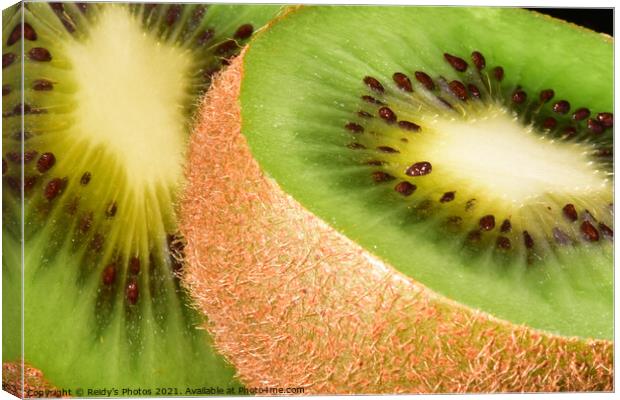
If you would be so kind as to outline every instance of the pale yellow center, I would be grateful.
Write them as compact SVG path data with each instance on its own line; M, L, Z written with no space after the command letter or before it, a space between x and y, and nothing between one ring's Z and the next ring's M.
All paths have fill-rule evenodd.
M426 142L420 152L432 162L434 174L448 176L462 182L470 182L472 186L480 187L488 194L519 204L527 200L550 194L569 194L575 196L586 195L591 192L602 190L610 184L604 171L600 171L587 157L588 149L585 145L548 139L532 132L532 128L525 126L504 110L497 109L480 119L467 121L438 118L429 125L433 132L432 141Z
M191 66L191 60L188 54L179 49L157 41L140 29L140 25L125 8L109 7L104 12L84 42L75 42L68 45L67 52L77 80L75 133L86 137L95 144L102 144L114 154L127 169L129 178L145 182L177 180L181 176L187 129L183 108L187 101L187 73Z

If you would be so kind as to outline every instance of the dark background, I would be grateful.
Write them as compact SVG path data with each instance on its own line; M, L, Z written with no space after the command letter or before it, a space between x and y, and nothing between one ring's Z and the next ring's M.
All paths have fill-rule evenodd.
M613 9L609 8L605 9L579 8L529 8L529 9L577 24L598 32L604 33L613 36Z

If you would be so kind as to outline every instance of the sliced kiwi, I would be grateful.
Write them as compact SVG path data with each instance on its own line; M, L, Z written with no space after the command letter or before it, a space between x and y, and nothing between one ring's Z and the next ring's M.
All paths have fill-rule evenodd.
M222 290L223 301L239 315L260 315L262 320L289 321L290 327L238 324L204 301L201 305L228 336L241 329L237 351L253 337L252 350L277 348L282 336L313 353L304 370L293 358L279 370L291 382L322 390L346 391L421 390L427 391L508 390L602 390L611 388L611 340L613 336L613 140L612 41L607 37L524 10L493 8L306 7L286 16L251 42L242 60L216 85L202 114L204 123L191 146L190 183L185 200L182 229L187 238L193 265L220 265L221 272L193 269L187 278L197 298L234 267L236 280L252 287ZM254 358L242 354L236 362L262 370L261 353ZM233 119L221 118L216 111L237 101L239 109ZM242 374L260 379L247 367ZM584 370L571 368L573 358ZM248 301L269 305L247 307Z
M151 392L118 392L115 396L146 395L186 395L186 388L235 385L234 370L213 349L209 335L202 329L203 318L191 309L179 279L182 273L184 239L179 235L176 219L177 192L182 184L186 143L199 97L209 87L212 75L224 67L256 30L277 13L277 6L90 3L32 3L15 6L3 12L3 324L6 328L3 337L3 362L24 362L40 370L56 388L81 389L90 397L87 388L143 389ZM23 321L20 307L23 272ZM177 388L157 394L154 388ZM19 332L23 322L23 341Z

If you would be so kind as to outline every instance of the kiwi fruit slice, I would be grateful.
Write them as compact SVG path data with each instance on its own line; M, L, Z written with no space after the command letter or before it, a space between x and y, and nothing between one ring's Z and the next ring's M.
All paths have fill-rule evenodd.
M211 385L225 387L236 383L233 369L212 347L210 337L201 325L205 320L189 306L189 300L178 279L182 273L184 240L178 233L176 211L177 194L183 182L185 150L198 99L210 85L211 77L229 62L251 35L278 12L279 6L24 2L3 12L3 265L3 362L24 362L39 370L54 387L84 390L73 395L95 396L108 394L87 392L88 388L116 388L115 396L148 395L186 395L185 389ZM177 388L173 391L155 392L155 388ZM120 393L124 387L139 390Z
M182 205L181 229L188 242L187 284L200 307L218 327L217 342L248 382L270 381L326 393L611 390L613 378L613 163L612 40L608 37L524 10L498 8L304 7L288 14L257 36L209 92L190 150L187 188Z

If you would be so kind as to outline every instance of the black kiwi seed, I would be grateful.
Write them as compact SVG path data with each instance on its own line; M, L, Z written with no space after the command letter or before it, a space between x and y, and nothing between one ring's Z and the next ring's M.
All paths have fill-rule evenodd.
M57 2L50 2L49 4L52 9L57 12L64 12L64 7L63 3Z
M90 246L93 251L97 253L101 252L105 243L105 239L104 236L99 233L96 233L91 241Z
M589 118L587 122L587 126L588 130L595 134L599 134L603 132L604 128L602 124L600 124L597 120Z
M361 150L366 149L366 145L365 147L363 144L355 142L354 142L347 145L348 148L354 150Z
M492 215L487 215L482 217L479 221L479 225L482 230L489 231L494 229L495 225L495 217Z
M68 19L62 12L56 12L56 13L66 30L70 33L71 33L75 32L76 28L73 23L73 22Z
M511 248L511 243L510 239L504 236L499 236L496 241L496 247L501 250L510 250Z
M566 114L570 109L570 104L568 101L564 100L560 100L554 104L552 108L554 112L561 114Z
M7 41L7 46L10 46L19 41L22 36L22 25L18 24L13 30L9 36L8 40Z
M46 199L50 201L57 197L61 193L64 188L66 181L60 178L54 178L49 181L45 187L44 191L44 195Z
M399 89L400 89L407 92L412 92L413 90L411 82L409 78L403 73L397 72L393 74L393 79Z
M417 132L420 131L420 126L414 123L409 121L402 120L398 122L398 126L402 129L404 130Z
M114 263L107 265L104 269L102 273L102 281L104 285L109 286L113 284L116 278L116 266Z
M16 177L8 176L7 179L7 183L10 188L15 192L19 194L21 190L22 185L20 184L20 180L15 178Z
M196 24L200 22L200 21L203 17L206 11L206 7L202 5L198 5L195 9L192 15L192 21L196 23Z
M182 10L181 6L177 4L172 4L168 9L166 14L165 21L166 25L170 27L174 25L178 20L181 15Z
M376 79L370 76L366 76L363 80L364 83L372 90L378 93L384 93L385 90L382 84Z
M571 138L575 136L577 132L576 128L575 128L571 126L568 126L563 129L563 133L564 133L566 138Z
M361 99L368 103L373 104L380 105L384 105L384 103L371 96L367 95L363 95L365 96L361 96Z
M480 52L476 51L473 51L471 55L472 61L474 64L477 70L479 71L485 68L486 64L486 61L484 57Z
M613 113L604 112L602 113L598 113L596 117L596 118L604 127L609 128L613 126Z
M468 86L467 87L472 97L477 98L481 98L481 93L477 86L473 84L468 84Z
M365 165L372 166L382 166L386 164L384 161L378 160L370 160L366 162L365 161Z
M46 111L38 108L34 108L32 107L28 104L18 104L14 107L13 111L13 115L20 115L21 113L26 114L39 114L46 113Z
M554 129L557 125L557 121L555 118L551 117L546 117L542 124L542 128L551 130Z
M356 123L350 122L345 125L345 128L351 132L356 133L362 133L364 130L363 126L360 125Z
M37 170L42 173L46 172L47 171L54 166L54 165L56 161L54 154L49 152L47 152L42 154L37 162Z
M582 233L584 239L591 242L600 240L599 239L599 234L595 227L588 221L583 221L580 227L580 229Z
M447 62L456 70L460 72L464 72L467 69L468 65L466 61L458 57L451 55L447 53L444 53L444 57Z
M527 249L529 249L533 248L534 244L534 241L528 231L523 231L523 235L524 243Z
M79 198L75 197L68 201L66 206L65 208L68 214L71 216L75 215L78 209L79 203Z
M578 219L578 215L574 205L569 203L564 206L562 210L566 218L572 222L576 221Z
M11 137L19 141L31 139L32 135L30 132L26 131L19 131L12 134Z
M9 84L5 84L3 85L2 86L2 96L6 96L6 95L10 94L11 90L11 86Z
M53 90L53 83L50 81L46 79L38 79L33 82L33 89L37 91L48 91Z
M7 177L7 183L12 190L18 193L20 192L21 188L21 186L19 180L11 176Z
M91 173L89 172L84 172L82 176L81 177L80 181L81 185L86 185L90 182L91 178Z
M130 258L129 263L129 269L130 273L134 275L138 275L140 271L140 260L139 258L134 256Z
M27 176L25 177L24 178L24 191L25 193L29 193L34 186L37 181L37 178L34 176Z
M468 211L472 210L476 205L477 201L475 198L471 198L473 199L468 200L465 205L465 210Z
M394 187L394 190L404 196L410 196L417 188L417 186L406 181L403 181L399 183Z
M503 80L504 76L504 71L503 67L499 66L498 66L493 69L493 75L497 81L501 82Z
M139 296L139 290L137 281L133 279L131 279L127 285L126 290L126 296L127 300L131 305L135 305L137 303Z
M89 212L84 215L80 218L79 225L79 230L83 233L89 232L88 231L92 225L93 219L93 214Z
M28 163L32 161L38 154L38 152L34 150L29 150L24 152L24 163Z
M521 89L516 89L513 93L511 98L514 103L518 104L522 104L527 98L527 93Z
M539 95L539 99L541 103L545 103L551 100L554 96L555 95L554 90L550 89L544 89L546 90L542 90Z
M106 209L105 213L108 218L111 218L115 216L117 211L117 206L116 202L111 202Z
M444 193L440 199L440 202L443 203L450 202L454 200L455 198L455 191L452 191Z
M398 150L393 148L389 146L379 146L375 148L380 152L392 154L395 153L400 153Z
M512 226L510 220L506 219L505 219L502 224L500 228L500 231L503 233L507 233L511 231L512 230Z
M13 163L17 164L21 164L21 154L18 152L7 152L6 155L7 159Z
M194 10L190 19L185 29L186 34L196 31L194 30L200 25L201 21L206 13L207 7L203 5L198 5Z
M2 67L3 69L11 65L16 59L16 55L13 53L4 53L2 57Z
M48 62L52 60L52 56L50 52L46 49L41 47L33 47L35 48L31 48L28 52L28 56L30 60L41 62Z
M421 71L416 71L415 73L415 77L417 81L421 83L425 88L429 90L433 90L435 86L433 81L431 77L427 74Z
M6 157L12 162L17 164L21 164L23 159L23 163L28 163L34 159L38 153L37 151L33 150L28 150L23 153L23 158L22 155L18 152L10 152L6 153Z
M361 110L357 112L357 114L358 116L364 118L372 118L372 114L369 113L365 111Z
M215 52L216 55L223 56L227 55L237 48L237 43L234 39L230 39L223 42L216 47Z
M197 41L197 46L202 46L206 44L214 37L215 33L213 29L207 29L198 35L196 42Z
M378 113L379 117L389 124L396 122L397 118L396 114L389 108L387 107L381 107L378 111Z
M422 176L430 174L432 171L432 166L430 162L426 161L422 161L420 162L416 162L406 169L405 174L413 177Z
M448 84L449 88L454 95L458 98L463 101L467 100L468 96L467 90L464 84L461 82L457 80L453 80Z
M30 24L24 23L23 25L19 24L14 28L7 41L7 46L10 46L19 41L22 36L22 28L23 30L23 35L26 40L33 41L37 40L37 35L35 31Z
M385 172L381 171L374 171L372 174L372 179L377 183L379 183L391 181L396 178L391 175Z
M244 40L249 38L252 34L254 30L253 25L249 24L244 24L240 26L239 27L234 34L234 38L240 40Z
M585 119L589 117L590 115L590 110L587 108L583 107L578 109L573 113L572 119L576 121L580 121Z

